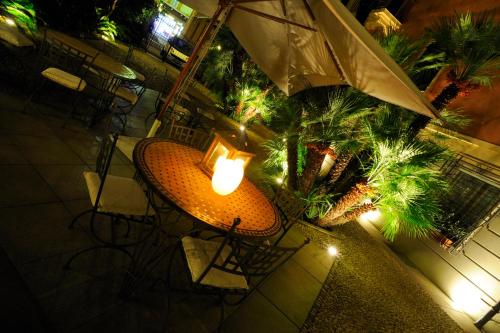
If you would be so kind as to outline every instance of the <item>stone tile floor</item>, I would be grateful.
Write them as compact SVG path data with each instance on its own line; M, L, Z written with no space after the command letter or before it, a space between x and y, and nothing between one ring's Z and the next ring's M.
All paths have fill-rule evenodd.
M64 114L47 106L35 105L24 114L22 110L24 96L0 92L0 243L39 303L53 330L60 332L160 332L165 319L164 294L160 288L154 290L144 289L133 300L125 302L118 298L117 294L126 260L121 254L110 251L97 251L75 261L73 270L63 270L62 266L70 255L79 249L92 245L88 237L84 218L73 231L66 228L74 216L91 206L81 173L94 167L97 149L95 136L99 134L99 129L88 130L80 120L71 120L66 129L60 128ZM334 260L317 245L311 244L276 272L244 303L227 311L222 330L229 332L298 332L307 315ZM192 296L176 298L166 326L169 332L209 332L214 330L218 319L218 310L210 298ZM131 135L144 134L143 121L156 96L149 90L134 112L134 120L125 132ZM134 168L124 156L117 152L109 173L122 176L133 176ZM286 240L290 244L300 242L303 237L298 231L292 230Z

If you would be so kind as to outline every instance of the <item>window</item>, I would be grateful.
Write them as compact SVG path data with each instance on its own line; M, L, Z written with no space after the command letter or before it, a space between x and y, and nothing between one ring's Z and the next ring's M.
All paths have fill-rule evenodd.
M439 224L439 228L442 234L451 241L453 249L460 248L478 231L480 227L487 224L496 213L497 215L500 204L500 168L483 161L478 160L468 155L460 155L458 159L443 165L442 170L450 185L450 189L449 193L443 194L442 203L442 208L444 212L444 216L442 220Z

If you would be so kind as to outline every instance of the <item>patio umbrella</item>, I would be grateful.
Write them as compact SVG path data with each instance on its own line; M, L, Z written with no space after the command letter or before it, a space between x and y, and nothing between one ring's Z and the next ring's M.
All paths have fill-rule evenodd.
M222 16L226 23L253 60L284 93L290 96L307 88L334 85L350 85L370 95L435 119L436 112L428 100L418 89L404 72L345 7L337 0L182 0L185 4L193 8L199 13L212 17L212 21L207 30L215 23L214 17ZM229 10L228 15L223 16L224 10ZM170 103L168 97L163 109Z

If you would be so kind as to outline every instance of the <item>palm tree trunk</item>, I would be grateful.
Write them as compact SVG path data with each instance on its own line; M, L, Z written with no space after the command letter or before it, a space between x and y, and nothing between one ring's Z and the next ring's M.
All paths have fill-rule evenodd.
M344 153L339 156L330 172L329 177L329 181L330 185L331 185L335 184L342 174L351 160L353 156L352 154L348 153Z
M307 195L310 191L319 172L322 164L329 149L330 143L316 143L312 144L309 144L308 147L306 166L303 172L300 180L299 189L303 194Z
M298 186L297 168L298 160L298 138L295 134L287 139L287 154L288 176L287 175L288 183L288 188L293 191L297 190Z
M368 203L360 206L351 211L344 213L342 216L335 219L332 222L329 226L341 225L347 223L356 219L363 214L375 209L375 207L372 203Z
M443 109L457 97L460 91L460 87L456 82L452 82L442 90L440 94L432 101L432 105L439 111ZM428 117L423 115L417 115L417 116L410 126L411 132L416 136L420 130L424 129L431 120L432 119Z
M456 82L452 82L452 83L442 90L440 94L436 97L432 103L434 107L438 110L442 110L444 108L455 99L458 95L460 91L460 87L459 86Z
M323 227L333 225L335 220L340 217L351 207L356 204L366 195L372 190L370 186L365 179L351 188L344 196L340 198L336 205L326 214L324 218L319 220L319 225Z

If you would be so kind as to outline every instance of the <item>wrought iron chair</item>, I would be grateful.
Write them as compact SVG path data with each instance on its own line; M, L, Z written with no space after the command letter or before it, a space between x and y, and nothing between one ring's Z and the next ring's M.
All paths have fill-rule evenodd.
M274 272L305 245L310 242L308 238L299 247L288 248L271 245L249 243L235 236L235 231L241 220L236 218L229 232L225 236L219 237L223 240L216 241L212 238L204 239L188 236L182 237L174 248L169 259L166 285L167 289L167 306L169 310L171 293L177 291L184 291L201 294L205 294L217 296L220 302L220 313L219 330L224 317L224 305L237 305L244 301L268 276ZM188 289L177 289L172 284L172 265L177 250L181 252L189 283ZM231 300L227 299L230 295Z
M150 208L148 199L140 185L132 178L114 176L108 174L114 150L119 136L116 134L112 136L103 136L98 155L95 172L85 171L83 174L91 202L93 207L77 215L72 221L68 228L72 229L77 221L86 214L91 213L90 222L90 230L92 235L99 245L82 250L76 253L66 261L65 267L69 268L72 261L81 254L100 248L111 248L119 250L130 256L126 248L136 244L142 240L134 240L127 243L118 243L114 240L104 240L97 234L95 225L97 215L108 216L111 221L111 228L117 223L122 220L127 220L127 225L126 238L130 231L130 221L144 223L151 217L155 215L154 210ZM152 232L154 228L153 228L143 237L148 237Z
M115 98L118 90L122 82L122 79L114 74L106 71L96 69L92 69L89 74L89 85L94 88L94 95L92 99L92 107L94 108L94 112L89 122L89 126L93 126L99 120L109 115L112 115L115 108ZM112 118L110 116L108 126L111 126ZM124 128L123 123L122 126Z
M166 138L175 142L191 146L200 150L204 151L207 147L210 142L211 133L207 133L203 130L195 129L177 124L176 120L173 116L170 120L169 126L166 131Z
M273 202L277 208L282 224L282 231L280 235L274 242L275 244L279 243L282 239L292 227L303 215L306 209L306 205L304 201L300 198L293 192L283 187L279 187L276 191Z
M43 42L40 47L38 59L38 67L41 75L39 81L35 86L25 104L24 111L30 106L33 98L43 87L45 83L49 81L65 88L73 92L73 101L71 110L67 117L69 118L75 111L80 99L82 93L87 87L86 77L90 67L98 54L91 55L76 49L52 37L49 32L45 29Z

